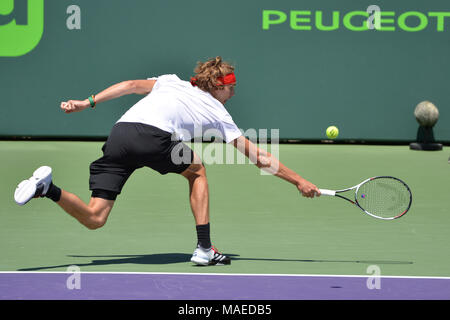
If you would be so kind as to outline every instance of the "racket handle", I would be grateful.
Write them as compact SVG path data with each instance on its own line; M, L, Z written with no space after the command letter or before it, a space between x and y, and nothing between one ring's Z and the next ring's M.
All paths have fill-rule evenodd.
M321 193L321 195L330 196L335 196L336 192L333 190L323 189L319 189Z

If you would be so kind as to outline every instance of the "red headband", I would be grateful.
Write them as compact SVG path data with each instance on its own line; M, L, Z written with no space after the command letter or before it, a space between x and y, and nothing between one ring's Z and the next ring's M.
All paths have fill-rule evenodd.
M217 78L218 83L216 84L219 85L225 85L236 84L236 78L234 73L233 72L226 75L227 76Z
M217 86L221 86L233 84L236 84L236 78L234 73L232 72L223 77L218 77L217 80ZM193 77L192 76L190 81L193 86L194 86L198 85L196 83L197 79Z

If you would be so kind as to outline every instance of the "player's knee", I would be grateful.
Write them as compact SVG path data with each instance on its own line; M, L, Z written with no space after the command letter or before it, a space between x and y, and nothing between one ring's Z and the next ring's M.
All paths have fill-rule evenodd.
M106 224L107 218L105 217L94 217L90 219L89 223L86 224L86 227L91 230L95 230L100 228L104 226Z
M195 179L199 177L206 177L206 169L202 163L193 163L181 174L189 180Z
M200 163L199 165L198 163L198 167L196 173L201 176L206 176L206 167L202 164L204 163Z
M105 225L108 218L109 214L113 207L115 200L108 200L103 198L97 197L92 197L89 206L90 210L89 214L89 218L85 225L88 229L95 230L100 228Z

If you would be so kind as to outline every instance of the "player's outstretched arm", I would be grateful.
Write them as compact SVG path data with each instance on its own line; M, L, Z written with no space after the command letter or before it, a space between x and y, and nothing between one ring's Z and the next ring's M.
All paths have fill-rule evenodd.
M110 100L126 95L131 94L146 94L150 93L153 87L157 80L128 80L116 84L102 91L96 95L91 99L95 100L95 104L101 103ZM61 102L61 109L67 113L78 112L90 107L91 107L91 102L88 98L84 100L69 100L65 102Z
M259 168L295 185L302 194L303 196L312 198L317 195L320 195L320 191L316 186L300 176L295 172L284 165L274 156L268 152L258 147L243 136L241 136L232 142L237 149L244 154Z

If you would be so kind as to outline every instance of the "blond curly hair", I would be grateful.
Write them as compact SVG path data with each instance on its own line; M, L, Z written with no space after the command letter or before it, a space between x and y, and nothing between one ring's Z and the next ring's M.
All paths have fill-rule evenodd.
M215 89L221 89L220 85L217 80L219 77L223 77L233 72L235 68L229 63L223 61L221 56L217 56L210 59L205 62L198 62L196 67L194 70L195 76L190 81L201 89L209 92Z

